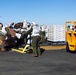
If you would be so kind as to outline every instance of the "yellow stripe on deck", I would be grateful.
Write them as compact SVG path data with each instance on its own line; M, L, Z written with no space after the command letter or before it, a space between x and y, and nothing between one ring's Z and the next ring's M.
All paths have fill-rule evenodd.
M57 50L66 49L66 48L65 44L64 46L41 46L39 47L45 50Z

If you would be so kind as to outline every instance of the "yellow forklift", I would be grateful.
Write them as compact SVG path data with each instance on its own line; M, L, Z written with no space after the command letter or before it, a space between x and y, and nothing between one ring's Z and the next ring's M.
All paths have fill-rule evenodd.
M65 23L65 34L66 46L66 51L69 52L75 52L76 50L76 21L68 21L66 22Z

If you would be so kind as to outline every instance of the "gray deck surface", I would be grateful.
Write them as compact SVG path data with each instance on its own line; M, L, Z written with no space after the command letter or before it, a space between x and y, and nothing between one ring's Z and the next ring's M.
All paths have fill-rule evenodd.
M69 53L64 50L52 50L48 51L49 50L45 51L44 51L41 56L37 57L32 57L32 54L22 54L15 52L10 51L6 52L0 52L0 75L76 75L76 53Z

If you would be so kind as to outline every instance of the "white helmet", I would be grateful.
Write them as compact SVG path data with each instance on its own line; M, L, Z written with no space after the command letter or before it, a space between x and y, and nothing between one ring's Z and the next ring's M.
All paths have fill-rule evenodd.
M31 23L34 25L36 25L36 23L34 22Z

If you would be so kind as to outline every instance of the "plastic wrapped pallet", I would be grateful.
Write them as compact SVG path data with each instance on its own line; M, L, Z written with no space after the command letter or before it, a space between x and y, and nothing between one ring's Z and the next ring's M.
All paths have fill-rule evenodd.
M60 41L65 41L65 36L64 29L64 25L50 25L48 28L48 40L51 41L55 42L59 41L62 42Z

